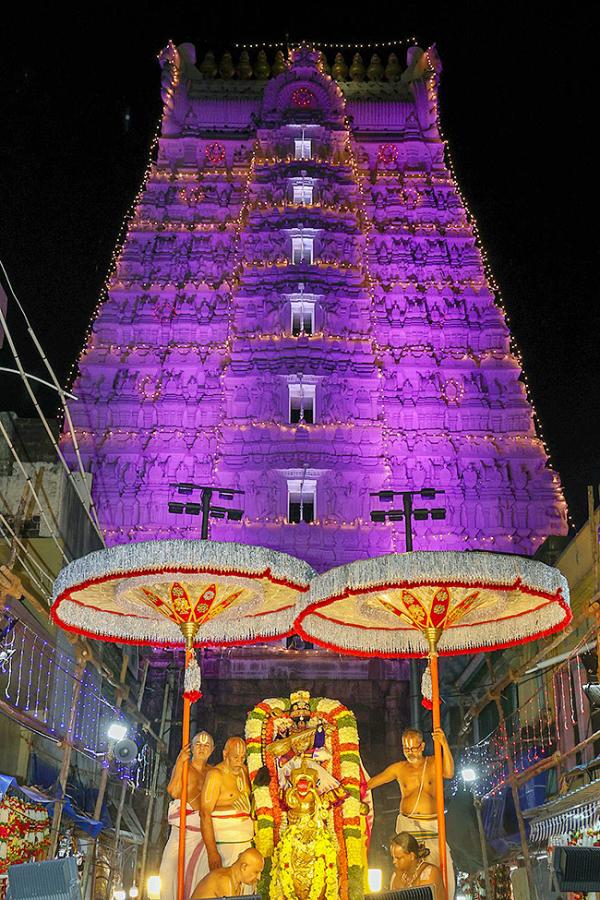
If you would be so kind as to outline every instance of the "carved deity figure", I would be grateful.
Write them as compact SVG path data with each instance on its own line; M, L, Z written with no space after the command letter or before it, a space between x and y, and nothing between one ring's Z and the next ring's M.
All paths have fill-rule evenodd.
M332 757L325 745L326 732L330 726L319 719L311 722L310 705L310 694L306 691L297 691L290 695L290 707L289 716L283 717L277 722L278 738L267 746L266 751L275 758L280 790L284 792L291 778L293 771L305 763L318 774L317 785L321 795L327 794L330 801L338 801L344 798L347 793L325 767Z
M327 802L320 797L317 787L317 773L304 758L299 768L291 773L291 785L285 793L288 824L282 834L273 857L272 874L269 896L271 900L331 900L338 897L337 848L335 840L327 826Z

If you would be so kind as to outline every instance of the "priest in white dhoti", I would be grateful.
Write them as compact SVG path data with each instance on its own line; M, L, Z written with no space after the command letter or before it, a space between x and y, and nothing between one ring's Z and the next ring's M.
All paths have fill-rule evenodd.
M176 900L177 895L180 804L183 764L185 759L191 757L188 768L188 790L186 825L184 883L184 897L191 897L196 884L209 872L208 857L201 830L200 811L200 800L203 786L207 775L212 767L206 763L214 749L214 741L207 732L199 732L192 740L191 744L181 750L176 763L167 790L173 799L169 805L168 820L170 827L169 838L163 852L160 869L161 887L161 900Z
M202 834L207 850L209 868L214 870L233 865L241 853L252 846L254 835L254 822L251 816L250 799L250 784L245 764L246 746L243 738L233 737L227 740L223 750L223 760L208 772L203 788L200 805ZM250 889L243 889L247 894Z

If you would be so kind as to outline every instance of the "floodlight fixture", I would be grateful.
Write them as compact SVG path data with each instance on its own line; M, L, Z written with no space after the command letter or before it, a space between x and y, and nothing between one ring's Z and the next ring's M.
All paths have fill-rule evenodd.
M180 514L184 513L185 505L183 502L173 501L169 501L168 506L169 513Z
M430 510L431 518L434 520L444 520L446 517L446 512L445 508L433 508Z
M417 521L423 521L427 519L429 514L429 510L424 508L417 508L413 510L413 518Z
M402 521L404 518L404 512L401 510L390 510L387 514L388 519L391 521Z
M227 511L226 507L214 506L210 506L210 513L212 517L220 519L224 519L226 517Z
M377 523L384 523L386 518L386 513L382 510L372 510L370 514L371 521Z
M110 740L117 742L122 741L125 737L127 733L128 729L126 725L121 722L112 722L109 726L107 731L107 735Z
M368 868L368 887L370 892L375 893L381 891L383 882L383 874L381 869Z
M194 483L178 483L177 486L178 493L186 495L191 495L197 487Z
M227 509L227 517L228 521L241 521L243 514L243 509Z
M148 900L160 900L161 890L161 879L159 875L152 875L147 880L147 884L146 884Z
M202 508L201 504L196 502L187 502L185 505L185 513L191 515L196 515L194 516L200 515Z
M441 491L431 488L422 488L419 493L422 498L429 499L433 499L438 493L442 493L445 491Z

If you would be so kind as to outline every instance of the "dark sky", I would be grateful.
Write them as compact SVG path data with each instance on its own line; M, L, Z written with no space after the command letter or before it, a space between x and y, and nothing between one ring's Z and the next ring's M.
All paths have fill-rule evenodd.
M2 257L18 293L61 379L77 356L108 267L120 224L139 186L160 110L157 52L169 40L195 42L200 58L208 47L219 51L234 42L313 39L324 41L388 41L416 34L424 48L435 41L444 66L441 99L442 122L462 190L474 214L523 356L531 390L555 467L560 471L573 519L581 526L586 514L586 484L600 482L596 449L600 412L598 400L597 226L591 223L597 143L591 132L598 114L591 25L574 2L557 14L547 4L474 2L361 4L357 13L342 3L204 3L85 4L77 14L38 14L4 26L5 44L1 55L3 139L0 151ZM32 414L17 378L3 375L0 408ZM24 361L34 373L43 374L13 307L9 313ZM48 412L56 411L56 399L42 387L38 395ZM9 365L5 347L0 364Z

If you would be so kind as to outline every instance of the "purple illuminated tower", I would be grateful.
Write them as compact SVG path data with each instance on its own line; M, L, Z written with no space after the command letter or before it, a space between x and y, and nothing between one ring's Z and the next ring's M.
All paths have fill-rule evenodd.
M244 51L235 70L227 53L218 68L210 56L197 69L194 48L187 44L162 52L164 114L158 151L80 363L74 412L83 456L93 473L95 498L108 543L169 537L199 537L199 518L169 514L170 482L213 484L243 490L244 520L212 522L211 537L271 546L305 558L318 569L404 547L403 523L371 523L370 510L383 505L369 493L385 489L442 488L446 520L415 522L416 549L482 549L532 554L546 535L565 531L565 503L534 426L503 313L495 303L470 223L445 160L437 119L438 57L411 47L402 72L393 53L385 65L374 55L367 71L356 56L349 73L339 53L330 75L325 57L305 46L274 58L272 71L263 51L253 66Z

